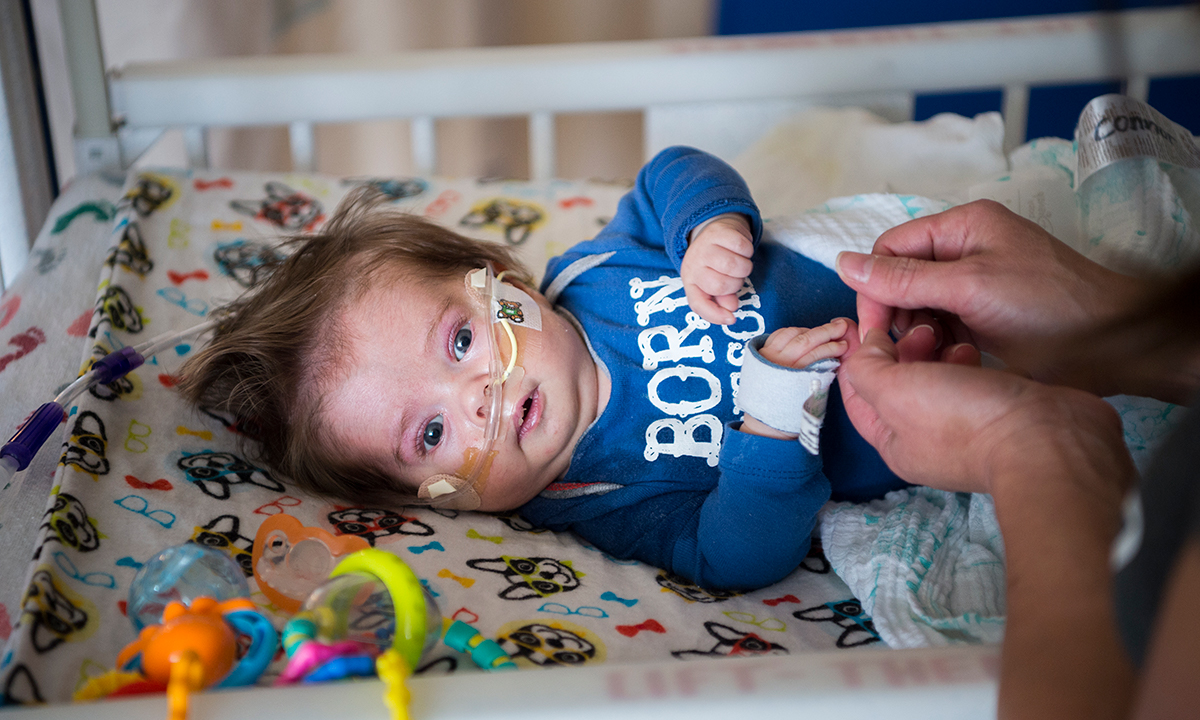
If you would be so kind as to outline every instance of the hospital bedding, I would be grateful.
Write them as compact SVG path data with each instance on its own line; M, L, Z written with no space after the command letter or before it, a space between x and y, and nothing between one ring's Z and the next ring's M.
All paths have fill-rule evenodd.
M6 701L65 701L88 678L112 667L117 650L135 636L124 613L130 581L139 566L160 549L189 540L220 548L235 558L250 577L252 544L261 522L281 512L335 535L354 535L404 558L427 584L447 617L466 621L499 641L525 666L573 665L648 659L774 654L878 643L872 624L817 550L785 583L747 595L710 593L651 567L609 558L573 537L534 530L515 515L495 516L419 508L349 507L303 495L248 459L228 418L190 410L171 389L172 375L196 343L185 340L119 382L80 397L66 424L62 449L47 448L45 455L58 459L50 501L43 504L21 597L4 599L9 617L19 624L4 660ZM468 234L514 244L533 268L577 239L589 237L613 211L625 187L565 182L529 183L403 179L346 181L317 175L161 171L133 174L122 192L94 183L70 191L56 204L35 252L49 257L64 253L56 227L77 230L70 252L89 243L96 283L69 276L67 256L35 286L17 285L9 299L55 289L81 303L80 286L92 289L87 306L72 307L37 333L17 308L7 326L9 344L32 348L10 362L12 368L64 355L21 395L19 408L33 408L67 383L92 356L200 322L209 311L251 283L279 235L317 226L355 183L374 182L400 206L445 222ZM472 671L463 657L443 647L421 669L428 672ZM14 329L54 343L23 342ZM262 593L254 600L274 610Z
M6 571L24 565L21 584L8 584L2 602L15 628L0 669L6 702L65 701L87 679L112 666L116 651L134 635L122 612L135 569L160 548L190 540L221 548L251 574L252 541L264 520L285 513L335 535L357 536L406 560L433 592L444 615L470 623L505 646L525 668L662 659L777 654L878 644L881 633L848 586L834 574L819 546L791 576L772 587L746 594L710 593L650 567L607 557L572 536L536 531L515 515L496 516L417 508L348 507L303 495L249 460L228 417L190 410L171 390L172 376L195 343L185 340L121 382L81 397L63 429L62 450L47 449L31 469L17 504L5 490ZM355 183L374 182L400 206L434 218L468 234L514 244L530 267L540 271L547 257L590 235L610 216L624 187L591 183L356 178L345 180L310 174L217 173L164 170L133 173L120 187L97 177L78 182L58 200L35 247L35 261L0 303L0 333L13 350L0 360L5 419L10 426L68 382L94 354L198 323L207 312L252 282L264 257L281 234L315 227ZM961 188L1004 178L991 171L999 145L995 122L984 119L967 128L975 165L958 180L959 196L864 195L824 205L803 217L824 228L846 227L847 212L876 203L891 224L963 200ZM874 231L804 233L802 222L776 225L776 236L827 261L840 242L852 246ZM430 673L475 671L463 657L441 646L420 669ZM898 645L985 639L951 630L890 637ZM906 617L902 592L894 605L879 603L871 585L858 585L856 592L896 624ZM903 189L874 187L868 171L842 183L853 190ZM877 534L840 549L840 557L864 548L880 551ZM774 179L747 166L747 176L756 194ZM865 524L867 509L830 508L831 513ZM278 610L257 590L253 598L268 611ZM909 133L929 133L929 124L909 123ZM928 512L916 520L929 539ZM897 517L875 508L888 527ZM35 533L23 542L9 530Z

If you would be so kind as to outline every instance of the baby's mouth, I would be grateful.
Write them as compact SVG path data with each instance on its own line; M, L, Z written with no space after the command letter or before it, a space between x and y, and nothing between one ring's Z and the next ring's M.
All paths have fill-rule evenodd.
M543 409L539 391L535 389L531 395L526 398L521 406L517 417L518 431L518 439L523 439L525 435L533 429L538 423Z

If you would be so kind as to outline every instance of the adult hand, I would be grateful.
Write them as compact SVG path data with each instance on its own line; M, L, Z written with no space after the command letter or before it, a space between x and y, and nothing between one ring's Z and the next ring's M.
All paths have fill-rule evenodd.
M694 232L681 264L680 272L689 306L702 318L715 324L728 325L735 321L733 313L738 307L737 294L753 268L752 257L754 249L752 232L747 220L741 214L728 214L717 217L701 227L698 233Z
M900 362L900 352L883 330L871 328L857 351L842 361L838 376L846 411L859 432L872 444L895 472L908 481L951 491L994 492L993 481L998 477L1036 478L1067 463L1105 463L1115 469L1129 465L1119 418L1111 406L1091 394L1069 388L1049 386L1012 374L955 362Z
M970 342L1010 363L1019 361L1034 378L1053 379L1052 361L1030 354L1043 341L1079 330L1113 316L1131 304L1139 291L1138 282L1093 263L1034 224L992 201L979 201L897 226L880 236L871 255L847 252L838 255L837 270L845 282L858 293L860 335L873 329L886 331L894 325L902 333L913 324L911 310L928 309L936 315L955 343Z

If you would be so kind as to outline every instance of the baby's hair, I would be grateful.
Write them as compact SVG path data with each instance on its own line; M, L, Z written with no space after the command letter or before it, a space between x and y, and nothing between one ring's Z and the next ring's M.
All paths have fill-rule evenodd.
M213 339L182 367L178 387L183 396L197 406L230 414L257 446L249 449L255 458L305 491L350 502L395 505L415 500L415 490L405 488L379 468L350 463L327 446L319 424L322 383L338 370L337 363L346 349L345 331L337 325L342 310L377 282L397 277L431 284L466 273L489 262L531 285L533 281L507 246L468 238L447 228L385 204L386 196L366 186L351 192L317 233L292 237L283 243L284 258L273 262L267 278L219 311L224 317Z

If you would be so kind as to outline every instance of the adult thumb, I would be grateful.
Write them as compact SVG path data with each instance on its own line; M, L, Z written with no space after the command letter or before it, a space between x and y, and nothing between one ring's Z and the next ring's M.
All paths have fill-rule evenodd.
M953 311L953 304L956 273L952 261L930 261L912 257L866 254L843 250L837 257L835 266L842 280L860 294L878 303L893 307L910 309L929 308Z
M888 370L898 364L898 351L886 332L878 329L869 329L857 350L842 362L838 375L845 409L853 424L862 436L877 449L881 449L890 432L886 423L882 421L877 404L880 400L880 395L889 385Z

